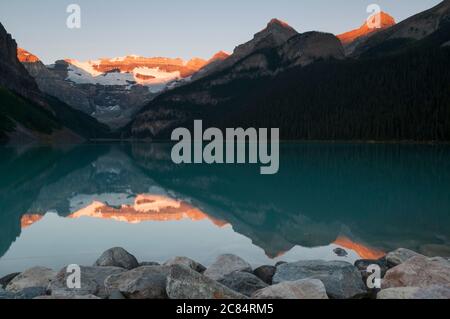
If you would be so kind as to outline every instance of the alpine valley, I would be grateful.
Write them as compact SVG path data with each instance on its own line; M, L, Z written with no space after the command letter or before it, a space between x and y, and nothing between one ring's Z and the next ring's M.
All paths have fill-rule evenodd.
M188 61L178 58L129 56L82 61L66 58L45 66L38 57L18 46L4 28L0 26L0 136L3 141L69 141L105 138L148 139L169 139L173 129L179 126L191 128L195 119L201 119L208 127L280 127L281 139L290 140L438 141L450 141L450 72L442 72L450 69L450 0L445 0L436 6L398 23L388 13L382 12L371 17L380 21L380 28L370 28L368 23L346 33L337 35L315 31L297 32L284 21L273 19L249 41L236 47L231 55L221 51L209 59L194 58Z

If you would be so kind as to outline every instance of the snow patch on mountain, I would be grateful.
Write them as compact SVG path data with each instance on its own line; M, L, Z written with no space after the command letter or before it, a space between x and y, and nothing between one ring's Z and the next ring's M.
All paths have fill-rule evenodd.
M91 61L83 62L75 60L66 60L69 63L68 68L67 80L77 84L87 84L111 86L117 85L129 87L133 85L138 84L148 87L151 93L158 93L164 90L169 83L182 79L181 75L179 71L169 72L165 71L158 67L153 68L145 67L136 67L130 72L121 72L119 69L104 73L97 71L95 68L99 61ZM110 59L115 62L120 61L121 58Z

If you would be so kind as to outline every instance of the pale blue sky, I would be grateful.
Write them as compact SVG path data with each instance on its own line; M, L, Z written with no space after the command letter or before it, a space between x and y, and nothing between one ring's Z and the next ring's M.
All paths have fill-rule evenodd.
M360 26L367 17L366 6L375 3L400 21L414 14L438 4L441 0L347 0L343 1L327 0L227 0L223 1L205 0L70 0L17 0L11 1L1 0L0 5L0 21L14 37L20 46L39 56L46 63L51 63L58 59L71 58L84 60L133 54L148 56L160 56L190 58L194 56L208 58L219 50L232 51L235 46L252 38L253 34L262 29L270 19L275 17L286 21L300 32L314 30L341 33ZM82 11L82 28L77 31L66 28L66 6L72 3L80 4Z

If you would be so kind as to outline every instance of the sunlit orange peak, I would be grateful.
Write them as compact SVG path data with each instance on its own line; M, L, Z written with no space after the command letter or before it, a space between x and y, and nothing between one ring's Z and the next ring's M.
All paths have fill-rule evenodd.
M179 201L166 196L141 194L137 196L133 205L123 205L119 208L114 208L98 201L94 201L89 205L71 214L68 218L76 218L87 217L107 219L130 223L138 223L148 221L176 221L186 219L197 221L208 219L212 221L216 226L222 227L228 223L210 217L198 209L182 201Z
M391 26L397 24L394 18L388 14L384 12L379 13L375 14L368 18L360 28L341 34L337 36L343 44L347 44L359 38L370 34L387 28ZM377 23L375 22L379 15L379 28L371 25Z
M268 24L268 26L275 25L279 25L283 27L286 27L291 28L289 24L286 22L276 18L272 19Z
M208 61L209 63L215 61L219 60L223 60L227 59L230 55L230 54L224 51L219 51Z
M17 56L20 62L25 63L33 63L38 62L40 61L38 57L32 54L24 49L20 48L18 48L17 51Z
M383 257L386 255L383 251L367 247L362 244L356 243L346 237L338 237L338 239L333 243L335 244L342 247L355 251L361 258L366 259L371 259L375 260Z

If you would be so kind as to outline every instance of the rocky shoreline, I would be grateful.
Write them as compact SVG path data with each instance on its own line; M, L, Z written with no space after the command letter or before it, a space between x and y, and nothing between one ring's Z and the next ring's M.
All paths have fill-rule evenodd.
M279 262L275 266L265 265L253 269L251 265L238 256L228 254L219 256L208 268L187 257L176 257L161 264L154 262L140 262L123 248L111 248L103 253L93 266L80 266L80 275L81 288L67 288L72 274L66 266L58 272L44 267L34 267L23 272L8 275L0 279L0 299L450 299L450 259L437 257L429 258L407 249L399 249L378 260L357 260L354 265L347 262L339 261L326 262L318 260L289 263ZM370 283L374 283L373 266L380 274L381 288L372 288Z

